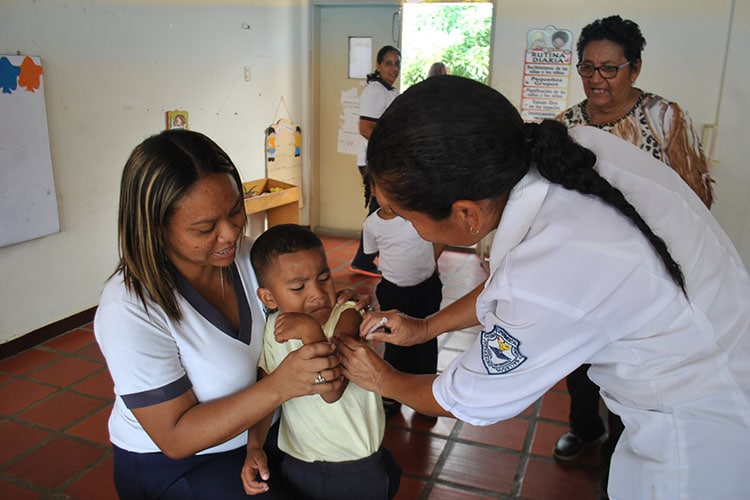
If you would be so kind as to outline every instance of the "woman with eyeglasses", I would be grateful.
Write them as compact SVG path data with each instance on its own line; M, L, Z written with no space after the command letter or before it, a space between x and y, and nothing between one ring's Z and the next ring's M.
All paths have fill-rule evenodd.
M634 86L642 68L641 53L646 43L638 25L634 22L615 15L592 22L582 29L577 45L579 61L576 68L581 78L586 99L561 113L557 119L570 128L580 125L596 126L634 144L674 169L709 208L712 202L711 179L698 136L686 111L674 102Z
M594 21L583 28L577 43L579 62L576 66L587 98L560 114L557 119L570 128L582 125L594 126L611 133L637 146L676 171L707 207L711 208L712 198L711 179L698 136L687 113L676 103L633 86L642 70L641 53L646 43L637 23L615 15ZM587 378L588 365L583 365L570 374L566 380L571 399L569 419L571 430L560 437L552 451L556 459L565 461L577 458L586 446L604 439L607 434L599 412L599 387ZM613 446L620 434L622 426L618 418L609 414L609 438L601 455L605 479Z

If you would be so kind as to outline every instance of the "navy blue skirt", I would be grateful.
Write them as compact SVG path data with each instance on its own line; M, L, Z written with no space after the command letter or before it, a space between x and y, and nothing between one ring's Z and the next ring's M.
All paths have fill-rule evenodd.
M279 465L284 455L276 446L278 431L278 424L272 427L264 448L266 452L271 473L268 483L270 488L268 492L250 497L245 493L240 475L246 454L245 447L225 452L190 456L183 459L172 459L161 453L135 453L113 446L114 470L114 481L119 497L124 500L145 500L150 499L171 500L246 499L251 498L261 500L287 500L291 498L282 483Z

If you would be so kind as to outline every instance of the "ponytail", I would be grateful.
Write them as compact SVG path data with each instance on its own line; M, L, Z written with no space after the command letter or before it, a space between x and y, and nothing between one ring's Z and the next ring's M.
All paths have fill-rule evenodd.
M616 209L630 220L648 240L661 259L672 280L677 284L686 296L685 279L679 264L673 259L664 240L657 236L633 206L627 200L621 191L613 186L593 168L596 162L596 157L593 152L579 145L569 136L567 128L562 123L552 120L545 120L540 123L524 123L524 138L531 162L536 165L538 172L549 181L583 194L596 196L608 205Z

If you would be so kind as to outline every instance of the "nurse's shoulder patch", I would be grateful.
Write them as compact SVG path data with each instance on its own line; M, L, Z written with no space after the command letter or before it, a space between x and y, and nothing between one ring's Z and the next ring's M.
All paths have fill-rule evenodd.
M481 336L482 358L483 363L489 374L501 374L509 372L522 364L527 358L519 350L520 342L505 330L496 324L490 332L481 331Z

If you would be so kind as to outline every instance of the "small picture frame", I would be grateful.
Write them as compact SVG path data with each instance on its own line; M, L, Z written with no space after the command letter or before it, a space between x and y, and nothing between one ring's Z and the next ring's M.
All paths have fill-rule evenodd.
M189 129L188 124L188 112L183 110L176 110L172 111L166 111L166 126L167 130L178 129Z

